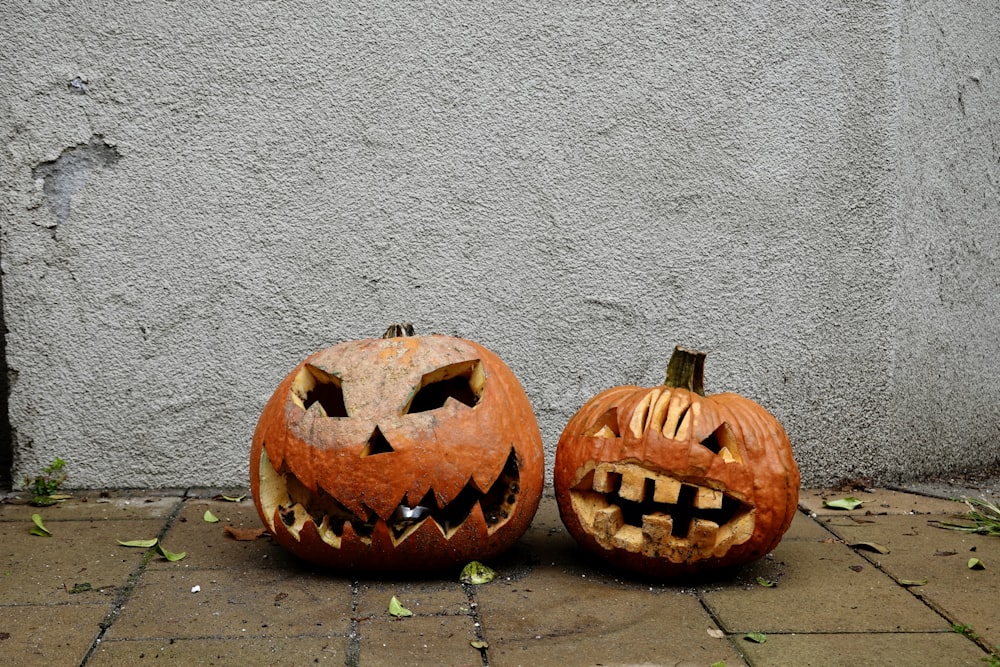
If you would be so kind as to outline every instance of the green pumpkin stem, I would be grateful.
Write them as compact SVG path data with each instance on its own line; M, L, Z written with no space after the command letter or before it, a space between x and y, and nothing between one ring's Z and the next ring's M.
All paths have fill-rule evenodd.
M412 324L408 322L398 323L390 325L382 336L383 339L387 339L399 337L407 337L414 336L414 329Z
M667 367L665 385L674 388L683 388L703 396L705 395L703 382L704 368L706 353L676 345Z

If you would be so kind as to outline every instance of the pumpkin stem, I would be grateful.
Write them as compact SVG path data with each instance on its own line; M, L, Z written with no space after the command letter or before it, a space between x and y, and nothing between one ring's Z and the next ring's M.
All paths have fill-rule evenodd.
M414 329L412 324L408 322L398 323L390 325L382 336L383 339L387 339L399 337L405 337L414 336Z
M703 396L705 395L703 383L704 367L706 353L676 345L667 367L665 385L674 388L683 388Z

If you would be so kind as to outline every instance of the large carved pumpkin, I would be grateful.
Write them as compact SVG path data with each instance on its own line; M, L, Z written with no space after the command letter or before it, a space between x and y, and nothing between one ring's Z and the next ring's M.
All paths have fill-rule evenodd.
M557 445L554 482L561 519L578 543L616 566L643 576L665 577L742 564L760 558L775 547L790 524L797 507L799 475L788 438L778 421L757 403L732 393L705 396L701 385L705 354L677 348L670 362L665 385L653 388L626 386L605 390L586 403L567 425Z
M296 367L278 386L258 421L251 452L251 491L263 522L280 545L306 560L323 566L369 570L434 570L498 554L523 535L537 509L543 485L544 456L538 427L530 403L512 372L494 353L471 341L443 335L409 336L391 326L386 338L346 342L313 354Z

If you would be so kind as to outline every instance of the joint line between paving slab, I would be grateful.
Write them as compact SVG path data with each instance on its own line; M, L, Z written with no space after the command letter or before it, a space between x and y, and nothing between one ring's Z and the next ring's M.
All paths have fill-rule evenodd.
M478 649L481 655L482 667L489 667L488 645L479 613L479 605L475 593L475 586L471 584L463 583L462 587L467 597L469 604L470 612L473 622L473 632L476 641L482 642L484 648Z
M903 586L896 577L882 567L881 563L877 558L877 554L871 554L862 550L852 547L825 522L819 520L819 516L801 505L798 509L810 520L817 524L834 538L849 547L855 553L871 564L874 568L890 579L894 583L919 601L926 607L939 616L953 627L959 623L949 616L944 609L920 593L917 586ZM968 639L988 653L992 650L986 641L963 634ZM954 630L941 630L942 633L954 632ZM827 633L831 634L851 634L849 633ZM876 634L876 631L868 634Z
M149 548L135 569L130 573L124 586L116 597L111 609L100 624L100 630L80 663L80 667L84 667L89 661L93 654L104 638L110 628L121 613L139 583L155 553L154 548ZM181 512L188 497L186 492L178 500L174 508L165 519L164 523L156 537L158 541L162 540Z
M699 589L696 596L699 603L716 627L719 630L725 633L726 640L745 664L751 664L748 658L740 648L736 640L738 636L743 636L738 633L735 634L726 632L722 624L719 619L704 599L704 590Z
M346 667L359 667L360 663L360 620L358 616L359 603L360 599L360 582L354 580L351 585L351 607L350 622L345 660Z

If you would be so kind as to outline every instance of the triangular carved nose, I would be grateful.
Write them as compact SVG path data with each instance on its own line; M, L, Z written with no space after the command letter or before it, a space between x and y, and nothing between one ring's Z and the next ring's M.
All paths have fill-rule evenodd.
M394 449L382 433L377 425L369 438L361 453L362 458L374 455L393 452Z

